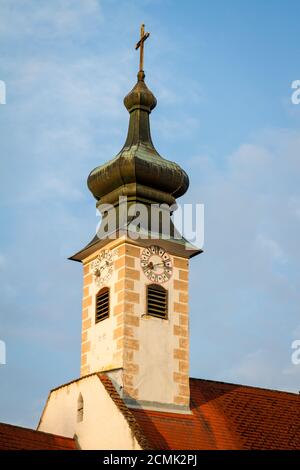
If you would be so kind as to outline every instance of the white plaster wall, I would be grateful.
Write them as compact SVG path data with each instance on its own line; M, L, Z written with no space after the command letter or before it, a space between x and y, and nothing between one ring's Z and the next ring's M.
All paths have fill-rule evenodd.
M136 440L133 436L127 422L105 389L97 375L93 375L81 379L50 393L48 401L46 405L39 425L38 430L65 436L70 437L77 435L78 442L81 449L86 450L113 450L117 449L126 450L140 450L140 447ZM78 397L81 392L84 402L84 413L82 422L77 422L77 405Z
M174 298L176 292L173 286L174 279L178 277L178 269L173 266L173 275L169 281L163 284L163 287L168 290L168 318L167 320L146 316L146 287L150 282L141 270L141 277L136 286L136 291L140 293L141 302L136 308L141 320L140 326L136 331L140 346L139 350L135 354L135 361L139 366L140 373L136 377L135 387L139 389L139 400L152 401L162 403L173 403L175 394L177 396L177 384L174 383L173 376L174 371L178 370L177 363L179 362L173 358L174 349L178 347L178 337L174 336L174 324L178 324L178 314L174 312Z
M173 322L170 320L166 320L150 317L144 317L141 322L139 333L140 349L137 354L137 361L140 367L140 373L137 386L139 390L139 400L152 401L162 403L172 403L176 394L176 390L174 386L173 375L175 368L173 363L174 337L170 330Z

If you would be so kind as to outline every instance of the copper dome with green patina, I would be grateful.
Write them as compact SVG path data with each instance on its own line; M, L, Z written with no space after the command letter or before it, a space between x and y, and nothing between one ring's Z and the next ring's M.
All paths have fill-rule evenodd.
M100 203L118 204L119 196L125 196L132 201L151 203L165 203L171 205L188 190L189 180L187 174L179 165L160 156L154 146L151 138L149 116L157 103L156 98L146 85L144 80L145 76L143 71L139 71L136 85L124 99L124 104L130 114L129 127L126 142L117 156L103 165L96 167L90 174L88 178L88 187L96 199Z

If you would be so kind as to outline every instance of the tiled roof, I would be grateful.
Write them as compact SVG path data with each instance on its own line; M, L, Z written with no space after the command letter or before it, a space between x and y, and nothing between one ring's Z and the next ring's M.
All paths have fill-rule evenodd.
M0 423L0 450L76 450L76 445L74 439L64 437L52 434L50 434L30 429L12 425Z
M300 396L295 394L251 387L198 379L190 379L191 399L191 415L164 412L130 409L139 424L152 449L253 449L300 449Z

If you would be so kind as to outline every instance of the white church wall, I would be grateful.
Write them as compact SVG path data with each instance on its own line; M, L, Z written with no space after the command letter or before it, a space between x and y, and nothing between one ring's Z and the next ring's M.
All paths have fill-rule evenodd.
M76 436L80 448L84 450L99 450L103 449L112 450L117 449L140 450L140 446L132 434L127 422L105 389L97 375L91 375L83 378L77 381L64 386L51 392L47 402L37 430L70 437ZM81 393L83 400L83 420L78 422L77 415L78 398Z

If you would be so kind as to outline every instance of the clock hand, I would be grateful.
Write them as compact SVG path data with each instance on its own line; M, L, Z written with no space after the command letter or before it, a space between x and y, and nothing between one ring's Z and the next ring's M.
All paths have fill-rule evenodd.
M100 273L95 275L101 275L101 272L105 269L108 264L107 260L106 263L106 265L105 266L101 266L96 269L96 273Z
M165 267L165 263L163 262L164 263L159 263L153 264L155 263L151 262L148 265L149 269L153 269L151 270L155 269L160 266Z
M109 264L107 260L105 260L105 265L100 268L101 270L101 271L107 267L108 265L109 267Z

